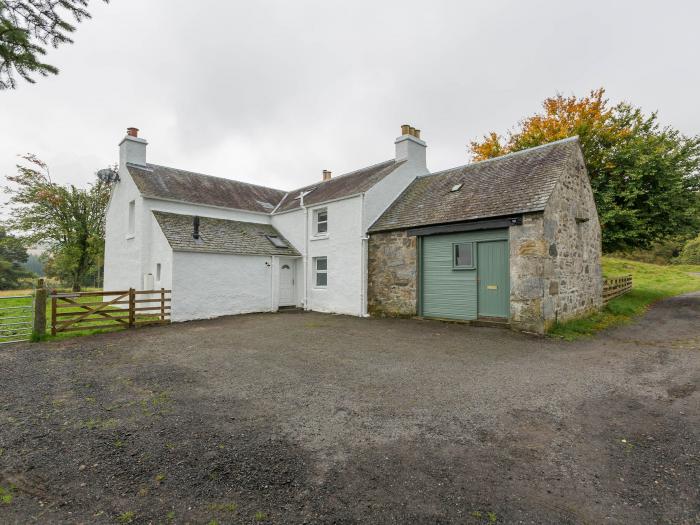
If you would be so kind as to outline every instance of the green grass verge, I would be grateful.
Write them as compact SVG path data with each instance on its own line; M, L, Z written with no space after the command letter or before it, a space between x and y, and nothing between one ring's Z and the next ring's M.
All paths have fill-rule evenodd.
M633 288L631 292L613 300L599 313L583 318L555 325L550 331L550 335L561 337L567 340L572 340L592 335L604 329L623 324L646 311L651 304L664 298L700 290L700 277L691 275L691 273L700 273L700 266L688 265L660 265L645 263L610 257L603 257L603 275L608 278L631 274L633 278Z

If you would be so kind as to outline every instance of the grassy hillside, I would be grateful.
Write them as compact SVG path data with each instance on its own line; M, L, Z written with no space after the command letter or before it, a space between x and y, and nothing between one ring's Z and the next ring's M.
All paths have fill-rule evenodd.
M570 340L593 334L600 330L625 323L646 310L655 301L676 295L700 290L700 266L682 265L658 265L608 257L603 257L603 272L606 278L631 274L633 278L633 290L627 294L611 301L600 313L584 318L556 325L549 333Z

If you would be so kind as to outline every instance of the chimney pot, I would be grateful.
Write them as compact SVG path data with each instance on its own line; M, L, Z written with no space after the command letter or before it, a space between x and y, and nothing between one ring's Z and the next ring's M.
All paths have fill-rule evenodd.
M323 170L323 174L322 179L323 181L327 181L331 179L332 173L330 170Z
M128 127L127 130L127 135L134 137L138 137L138 133L139 129L134 127Z
M401 126L401 129L402 135L409 135L410 133L410 125L406 124L405 124Z
M420 139L420 129L414 129L414 137Z

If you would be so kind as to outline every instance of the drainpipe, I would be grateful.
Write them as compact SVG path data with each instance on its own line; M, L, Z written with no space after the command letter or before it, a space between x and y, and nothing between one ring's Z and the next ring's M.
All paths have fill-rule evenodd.
M304 210L304 251L302 259L303 273L303 304L304 310L309 310L308 305L308 251L309 247L308 232L308 225L309 221L308 210L304 204L304 193L300 192L300 208Z
M363 192L362 197L362 204L361 225L363 233L360 239L361 241L361 258L360 307L360 317L367 317L366 300L366 295L368 272L367 273L368 253L368 241L369 237L364 230L365 206L365 195Z

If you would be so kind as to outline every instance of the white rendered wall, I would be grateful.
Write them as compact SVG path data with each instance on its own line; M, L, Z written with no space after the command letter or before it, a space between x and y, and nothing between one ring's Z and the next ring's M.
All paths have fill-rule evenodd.
M138 219L143 213L143 201L137 188L126 168L122 166L119 171L120 181L113 185L109 202L106 213L104 282L104 290L124 290L132 287L137 289L141 287L142 246L141 241L144 230L144 223ZM129 203L134 199L136 216L134 236L129 236L128 231L128 215ZM150 234L150 224L147 228Z
M179 321L212 318L220 316L256 312L272 311L272 262L270 257L258 256L246 256L185 252L175 252L173 260L172 304L172 321Z
M207 217L248 222L270 224L270 216L267 214L243 211L189 203L146 198L144 203L152 210L188 215L197 215L201 217Z
M305 212L303 209L278 215L273 215L271 218L272 226L291 243L302 256L301 258L296 258L295 271L295 289L297 306L304 307L304 261L305 247L304 236Z
M426 175L429 173L424 162L423 163L409 159L390 174L369 189L365 194L365 198L364 215L362 223L364 233L396 199L416 177Z
M361 299L363 286L362 281L362 196L359 196L309 208L308 219L309 243L308 241L307 290L308 309L315 311L356 315L362 315ZM328 285L324 288L316 286L313 269L313 257L327 256L328 265ZM315 237L313 233L313 211L324 208L328 209L328 235Z

